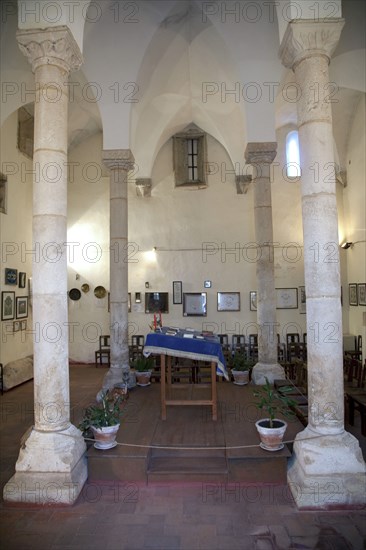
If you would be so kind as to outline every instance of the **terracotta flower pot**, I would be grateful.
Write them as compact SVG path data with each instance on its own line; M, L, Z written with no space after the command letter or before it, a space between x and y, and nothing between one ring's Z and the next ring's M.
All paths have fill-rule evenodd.
M232 370L232 374L234 378L234 383L237 385L245 385L249 383L249 370L243 371Z
M119 430L120 424L115 425L101 428L97 428L93 426L91 428L93 432L95 441L94 447L98 449L102 449L103 450L112 448L116 446L117 442L115 441L118 430Z
M269 418L265 418L260 420L256 422L256 426L260 436L261 440L260 446L264 449L270 451L274 451L281 450L284 446L282 441L288 424L284 421L279 419L273 419L273 428L269 428Z
M143 372L136 371L136 375L137 385L140 386L146 386L150 385L151 371L141 371Z

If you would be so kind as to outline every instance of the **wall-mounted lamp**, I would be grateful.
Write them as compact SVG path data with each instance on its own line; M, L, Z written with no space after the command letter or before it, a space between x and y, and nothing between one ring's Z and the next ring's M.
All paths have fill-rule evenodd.
M341 248L345 249L345 250L351 247L354 244L351 242L344 242L341 246Z
M147 288L148 290L149 286L149 282L145 282L145 288Z

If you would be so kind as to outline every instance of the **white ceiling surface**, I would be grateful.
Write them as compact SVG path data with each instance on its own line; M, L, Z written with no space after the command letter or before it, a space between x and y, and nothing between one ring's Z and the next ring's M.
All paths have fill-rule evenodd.
M158 151L169 137L192 122L214 136L227 150L233 162L243 163L245 145L249 141L275 141L275 128L297 123L296 104L283 100L280 87L293 80L292 72L284 69L278 57L279 41L277 19L270 20L263 7L263 16L253 24L242 17L236 24L233 17L222 15L223 4L228 9L237 2L210 3L210 9L216 5L218 10L210 16L203 15L209 3L198 0L140 0L132 3L104 0L98 4L102 10L97 21L85 21L83 50L84 63L81 70L71 75L73 92L69 110L69 148L96 132L103 131L103 148L131 148L139 168L139 177L149 177ZM336 103L332 104L338 156L343 166L349 128L360 93L365 91L365 16L364 3L357 0L347 0L343 5L342 16L347 20L331 64L330 78L340 87ZM18 49L15 37L17 18L9 16L2 26L1 72L3 81L25 86L31 90L33 79L28 62ZM21 105L29 102L30 98L14 92L1 107L2 121ZM275 101L269 101L269 82L275 83L279 93ZM212 93L202 100L202 90L206 85ZM236 89L240 92L240 97L224 92ZM252 100L256 87L262 96ZM244 88L247 83L256 83L250 88ZM93 99L93 90L98 96L98 102ZM121 7L117 18L116 5Z

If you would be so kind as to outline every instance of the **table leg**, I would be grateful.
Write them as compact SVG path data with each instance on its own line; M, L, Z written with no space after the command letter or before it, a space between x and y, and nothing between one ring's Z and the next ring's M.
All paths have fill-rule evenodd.
M171 356L167 356L167 381L168 399L172 398L171 397L171 391L172 373L172 368L171 364L172 360Z
M162 420L166 420L166 356L163 354L161 354L161 406L161 410Z
M215 422L217 419L217 397L216 376L216 364L215 362L211 362L211 377L212 383L211 381L212 393L212 418Z

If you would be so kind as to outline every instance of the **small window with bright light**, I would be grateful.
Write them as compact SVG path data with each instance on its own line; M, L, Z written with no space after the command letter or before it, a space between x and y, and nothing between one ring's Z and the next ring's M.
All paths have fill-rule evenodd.
M299 140L298 135L298 131L292 131L287 134L286 141L286 169L288 177L301 177L300 161Z

